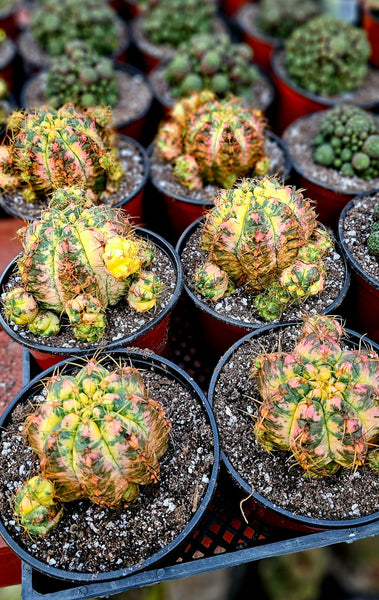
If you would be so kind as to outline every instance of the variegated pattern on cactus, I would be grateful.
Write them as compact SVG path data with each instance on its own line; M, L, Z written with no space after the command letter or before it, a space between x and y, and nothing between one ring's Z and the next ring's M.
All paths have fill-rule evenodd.
M368 354L360 349L345 350L341 342L344 330L339 321L332 317L315 315L304 318L301 338L291 352L278 351L270 354L264 353L255 357L252 372L262 399L254 430L257 439L267 451L276 450L291 451L295 459L304 470L306 475L313 478L335 473L341 467L354 469L368 461L373 468L378 468L375 458L375 449L379 434L379 356L372 351Z
M17 489L14 501L14 512L21 526L31 535L45 535L58 524L63 514L63 509L61 503L57 500L55 486L51 481L38 475L36 475L27 481Z

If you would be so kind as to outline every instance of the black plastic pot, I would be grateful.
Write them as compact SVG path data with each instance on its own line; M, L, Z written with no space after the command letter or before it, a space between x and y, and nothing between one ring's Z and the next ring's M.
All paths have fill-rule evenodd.
M54 347L54 336L49 340L49 344L43 345L17 333L8 323L0 312L0 325L12 339L27 348L42 368L46 368L70 356L77 357L82 356L100 349L107 351L122 347L131 346L150 349L159 354L167 355L169 346L169 330L172 311L180 296L182 289L183 279L182 270L179 258L170 244L160 236L145 229L136 227L135 231L136 235L150 241L168 256L176 274L176 284L170 300L161 311L157 310L153 318L136 332L124 338L119 339L105 346L101 342L89 344L86 348L70 347ZM0 296L6 283L16 267L17 256L3 272L0 278Z
M5 526L0 514L0 534L11 549L24 561L34 569L51 577L79 583L84 582L88 583L115 580L137 572L153 566L159 566L170 554L174 550L183 545L200 520L210 502L215 489L219 467L219 442L217 429L212 411L202 391L189 375L170 361L155 354L148 354L131 349L109 353L109 356L117 362L121 359L128 364L145 371L151 370L173 380L190 392L192 396L203 408L212 431L214 443L214 460L211 474L205 494L195 513L181 533L169 544L148 558L141 564L121 569L96 574L71 571L48 565L30 554L20 543L13 538ZM0 418L0 427L6 425L12 412L19 404L27 403L30 396L43 389L46 378L64 369L66 374L81 365L81 359L76 359L74 365L68 359L46 370L32 380L15 398ZM102 355L97 354L96 358L101 359ZM111 359L110 364L114 364Z
M296 514L273 503L256 491L252 492L252 487L240 475L229 459L227 454L221 447L221 458L231 476L240 489L240 496L243 501L243 511L248 520L258 519L269 525L304 532L313 532L331 529L338 529L355 527L371 523L379 520L379 511L363 517L337 520L319 519ZM245 336L230 347L220 359L213 373L208 390L208 400L213 406L215 398L215 390L220 373L223 368L232 357L236 350L243 344L247 342L251 344L251 354L255 353L253 344L256 340L256 350L261 350L259 343L259 337L272 330L280 331L289 326L296 325L296 321L287 323L264 326ZM349 329L345 329L351 343L355 347L359 347L362 341L362 336L358 333ZM379 346L370 340L365 339L367 343L372 345L375 351L379 353Z

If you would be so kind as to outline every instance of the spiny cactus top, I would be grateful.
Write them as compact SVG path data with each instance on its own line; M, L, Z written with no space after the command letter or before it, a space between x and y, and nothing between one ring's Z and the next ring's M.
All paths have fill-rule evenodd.
M145 3L145 12L143 24L143 29L147 37L155 44L166 44L176 47L182 42L189 39L195 34L209 32L212 30L213 23L216 12L216 5L214 0L158 0L148 0Z
M73 327L75 338L88 342L98 341L103 336L106 324L105 309L115 304L125 295L132 309L142 312L155 307L160 289L159 279L148 269L154 255L150 244L136 237L124 212L101 205L97 206L92 203L90 195L79 188L65 188L57 191L52 198L50 207L41 213L41 219L29 224L18 232L24 252L18 260L18 267L24 286L8 293L5 299L5 316L21 325L27 325L32 332L47 337L59 331L59 315L65 313Z
M195 286L198 292L214 302L227 293L232 293L234 284L248 286L256 296L254 303L260 315L267 320L278 318L289 302L301 302L310 296L321 292L324 286L325 272L324 256L330 251L332 244L329 234L317 224L315 212L310 203L294 188L281 185L273 178L266 177L261 180L245 178L231 189L220 190L215 200L215 206L206 215L200 242L201 248L209 255L206 264L199 266L195 274ZM219 268L215 273L214 264Z
M75 40L66 46L64 54L54 59L48 72L47 76L46 93L50 103L53 107L58 108L66 103L72 102L76 106L80 107L103 106L115 106L119 99L119 93L116 73L111 60L98 54L84 42Z
M98 198L117 190L125 173L117 157L117 152L114 142L114 133L110 126L110 109L98 107L80 110L75 108L73 104L67 104L56 110L50 107L41 107L28 112L16 111L9 117L7 130L8 142L0 146L0 187L5 190L20 189L27 201L32 202L39 196L43 198L56 189L72 185L81 186L91 189Z
M371 52L370 46L365 31L329 15L323 15L313 19L295 30L285 42L285 62L288 73L291 79L302 88L312 93L320 95L336 95L359 88L362 84L367 74L367 62Z
M33 35L43 49L51 56L58 56L62 54L67 44L78 39L84 41L97 52L102 55L109 55L117 48L118 44L115 21L116 14L107 3L102 0L55 0L40 0L37 7L33 13L31 21L31 27Z
M120 365L111 371L92 358L75 376L60 374L52 376L46 383L47 396L44 402L26 419L24 432L29 443L39 458L43 477L50 481L53 486L51 493L58 500L65 502L86 498L97 504L113 508L124 507L137 500L140 486L156 483L160 475L159 460L167 449L171 424L158 401L150 399L139 370L132 367ZM21 505L18 513L23 516Z
M240 99L233 97L218 101L212 93L205 91L178 102L171 112L170 118L161 124L155 142L158 154L163 158L174 163L174 172L183 185L191 189L198 189L208 183L214 183L224 187L231 187L237 178L249 174L263 174L269 169L269 160L264 154L264 134L265 122L260 111L242 107Z
M325 316L311 316L304 319L301 338L292 351L288 353L280 351L270 354L263 354L255 357L253 373L263 400L255 427L255 435L266 450L290 450L308 477L317 477L334 473L341 467L353 469L363 464L375 455L374 443L379 434L379 356L372 352L370 356L358 349L344 350L340 341L344 331L338 320ZM375 460L371 464L375 469Z
M319 14L320 10L316 3L312 0L261 0L259 7L259 13L256 21L259 29L267 35L274 38L286 38L298 27L306 23L312 18Z
M175 56L165 69L165 76L170 86L170 94L174 97L182 97L206 89L210 89L219 97L224 97L230 93L252 100L252 86L259 78L259 71L252 63L252 50L246 43L233 44L227 34L214 35L208 34L199 34L192 37L190 41L181 44Z
M367 246L369 253L373 255L377 258L379 258L379 203L376 203L374 207L373 218L373 223L372 223L369 236L367 240Z
M314 150L313 157L316 162L327 167L333 167L346 176L357 176L363 179L369 180L379 176L379 127L377 121L363 109L349 105L340 105L331 110L322 120L319 131L314 140Z

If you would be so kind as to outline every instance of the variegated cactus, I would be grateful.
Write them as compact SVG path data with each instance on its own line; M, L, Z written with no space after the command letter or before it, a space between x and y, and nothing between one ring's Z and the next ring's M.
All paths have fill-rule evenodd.
M29 224L18 232L24 251L18 261L18 267L24 286L8 292L4 300L5 317L20 325L27 325L32 332L47 337L59 331L59 317L63 312L72 324L74 335L77 339L88 342L95 342L103 336L106 325L105 309L114 305L126 294L130 308L142 312L152 308L156 305L161 285L156 275L148 270L154 255L151 244L134 235L132 227L123 211L92 203L90 194L77 187L59 189L53 194L49 208L42 212L41 219Z
M70 103L56 110L49 107L37 108L30 112L16 111L9 118L7 131L8 141L0 147L0 187L5 191L19 189L28 202L34 202L38 196L43 198L58 188L75 185L89 188L98 198L117 190L124 175L123 168L117 157L117 152L114 142L114 134L110 126L110 110L98 107L81 110L77 109Z
M18 519L21 526L25 528L30 535L45 535L59 523L63 513L63 509L61 503L57 500L55 486L51 481L37 475L25 482L16 492L14 503L14 512Z
M291 352L278 351L270 354L261 354L255 358L252 372L263 400L259 408L258 418L254 428L257 439L267 451L276 450L290 451L309 477L314 478L335 473L341 467L354 469L368 461L374 469L379 467L375 452L376 443L379 434L379 356L372 351L369 355L359 349L345 350L340 343L344 331L339 321L331 317L315 315L304 318L301 338Z
M319 226L311 203L292 187L284 186L274 179L265 177L261 180L245 179L229 190L220 190L215 200L215 206L206 216L199 246L209 255L206 264L199 266L195 273L195 286L198 292L214 302L232 290L231 285L247 286L256 297L254 301L260 315L267 320L276 319L290 302L299 303L312 295L320 293L324 287L325 273L324 255L333 247L329 234ZM215 274L214 263L219 270Z
M261 111L243 107L240 99L233 97L223 100L217 100L212 92L206 91L179 102L175 106L169 119L161 125L155 140L155 146L160 157L174 164L174 173L182 184L190 189L198 189L209 183L217 184L224 187L231 187L238 178L249 174L260 175L266 173L269 167L269 159L264 153L264 134L265 124Z

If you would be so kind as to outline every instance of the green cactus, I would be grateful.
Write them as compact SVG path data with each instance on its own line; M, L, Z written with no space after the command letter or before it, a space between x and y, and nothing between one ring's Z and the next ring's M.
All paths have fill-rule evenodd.
M234 293L235 287L225 270L219 268L214 262L208 261L196 268L194 276L195 286L197 291L206 298L215 302L223 297Z
M28 325L30 332L48 337L59 331L59 316L66 316L73 327L74 336L79 340L91 343L100 340L104 333L106 325L105 309L109 306L113 306L124 296L138 285L147 287L137 302L134 297L128 302L131 309L143 312L156 306L160 288L159 280L154 274L147 270L154 256L150 244L135 236L124 211L94 205L89 194L79 188L65 188L57 191L52 197L49 208L41 213L41 219L29 224L18 232L23 248L23 253L18 260L18 268L24 287L8 292L4 300L5 317L21 325Z
M117 150L114 144L114 133L110 126L110 109L98 107L80 110L75 108L73 104L67 104L57 110L47 107L38 108L29 112L16 111L9 117L7 132L8 140L0 148L0 186L5 191L19 189L28 202L33 202L39 197L44 198L54 190L71 185L89 188L97 197L102 198L118 189L124 174L121 164L117 157Z
M72 103L79 107L87 108L93 106L115 106L119 99L119 93L116 72L110 59L100 56L83 41L75 40L66 46L64 55L54 58L47 75L46 94L50 104L56 109L67 103Z
M328 112L321 121L319 130L314 140L313 158L316 163L336 169L346 176L357 176L366 180L370 180L379 176L379 128L374 117L361 108L346 104L337 106Z
M199 189L207 183L214 183L224 187L231 187L238 177L254 173L259 175L265 173L269 167L269 160L264 154L264 131L265 123L260 111L243 107L240 100L234 97L218 101L211 92L205 91L200 94L196 94L177 103L174 107L169 118L162 123L155 140L156 152L164 159L173 163L175 174L181 183L190 189Z
M294 458L303 469L306 476L314 478L335 473L341 468L355 469L367 461L379 434L379 357L373 352L368 355L359 349L344 350L340 341L345 331L337 319L326 316L313 315L304 318L301 338L291 352L264 353L255 358L252 374L256 381L262 400L254 430L257 440L267 451L276 450L291 451Z
M195 289L209 300L215 301L223 296L222 289L227 289L230 284L248 287L255 296L254 303L260 315L267 320L278 318L289 303L300 303L310 296L320 293L324 289L325 271L324 256L332 249L332 242L328 233L318 226L315 213L309 201L293 188L280 185L275 179L266 177L261 180L245 179L229 190L220 190L215 200L215 207L206 215L199 246L208 254L207 265L197 267L195 278ZM204 271L209 273L209 262L218 266L214 283L206 281ZM223 282L220 291L216 284Z
M75 0L41 0L31 17L31 30L34 37L41 47L51 56L59 56L63 54L65 47L74 40L82 40L100 55L109 55L117 48L118 44L116 28L116 14L104 0L83 0L79 3Z
M194 34L212 32L214 20L216 13L216 5L214 0L161 0L157 3L156 0L147 0L145 8L145 12L143 22L143 30L146 36L155 44L167 44L176 48L181 43L190 39Z
M247 44L232 42L228 35L224 34L215 35L207 34L199 34L192 37L190 41L181 44L174 57L165 68L164 75L170 86L170 94L175 98L186 96L193 92L199 92L206 89L212 91L219 97L223 97L230 93L248 100L253 101L252 85L258 81L260 75L256 66L252 64L252 51Z
M316 3L312 0L261 0L259 7L259 11L256 20L259 29L265 34L271 37L283 39L287 38L295 29L304 24L320 13L320 9Z
M379 259L379 203L376 203L374 208L373 215L373 223L372 223L369 236L367 240L367 247L370 253Z
M307 23L296 29L285 42L285 65L291 79L300 87L314 94L323 95L336 95L357 89L362 85L367 73L367 62L371 52L370 46L366 34L363 30L329 15L322 15L312 19Z
M23 484L16 492L14 503L14 512L20 523L30 535L45 535L58 524L63 514L63 509L61 503L57 500L55 486L51 481L40 476L34 476Z

